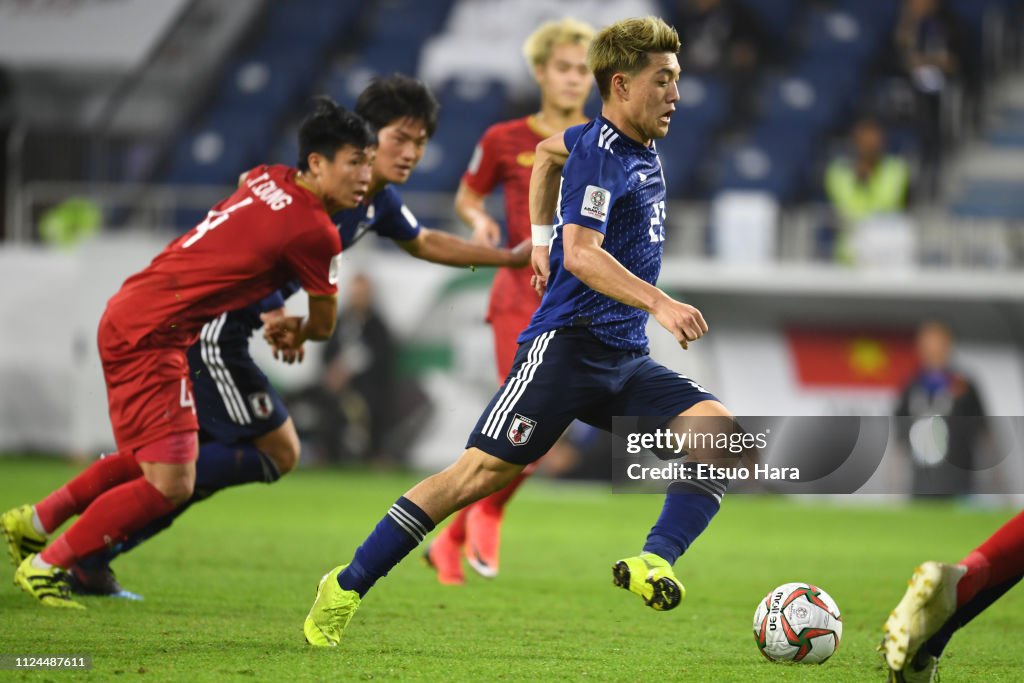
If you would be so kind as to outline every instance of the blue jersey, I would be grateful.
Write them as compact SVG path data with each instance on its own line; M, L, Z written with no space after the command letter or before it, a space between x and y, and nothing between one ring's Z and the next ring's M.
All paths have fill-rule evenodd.
M414 239L418 236L420 229L417 219L403 203L399 194L392 186L388 185L373 197L370 202L342 212L336 216L343 250L349 249L370 230L379 236L398 241L406 241Z
M645 329L648 315L645 311L620 303L587 287L564 267L562 227L572 223L604 234L603 248L634 275L651 284L656 282L660 272L663 251L666 191L660 161L654 146L646 147L625 136L602 116L589 123L569 129L563 138L571 151L563 169L555 226L550 248L550 275L542 303L518 341L523 343L551 330L567 327L586 327L598 340L614 348L639 351L647 349L648 342Z

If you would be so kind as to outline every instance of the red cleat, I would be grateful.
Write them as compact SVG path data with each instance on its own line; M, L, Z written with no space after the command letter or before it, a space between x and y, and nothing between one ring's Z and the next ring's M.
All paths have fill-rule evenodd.
M486 578L494 578L498 573L498 560L500 540L500 528L503 517L503 509L496 509L490 505L475 504L469 509L466 524L466 533L465 554L470 565L477 573Z
M439 583L446 585L461 585L465 582L461 562L459 545L453 540L448 528L445 528L425 550L423 558L427 565L436 571Z

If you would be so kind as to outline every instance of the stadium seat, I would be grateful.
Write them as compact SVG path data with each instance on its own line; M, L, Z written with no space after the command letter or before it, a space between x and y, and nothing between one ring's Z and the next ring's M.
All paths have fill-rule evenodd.
M678 82L679 94L680 98L676 106L677 112L673 121L688 128L693 127L704 129L712 129L722 124L729 115L729 88L721 77L684 74Z
M836 123L841 113L842 95L836 89L800 73L792 73L767 79L762 90L762 118L775 124L783 123L795 126L802 126L815 132L821 131Z
M806 189L809 166L818 137L811 130L801 125L762 123L745 140L730 146L721 151L717 160L718 181L715 190L719 192L730 190L754 190L767 192L783 202L797 200Z
M830 10L817 10L809 13L805 25L805 58L809 61L826 60L832 62L853 62L860 66L864 65L876 52L883 36L876 23L872 23L855 14L844 11Z
M1018 220L1024 219L1024 182L1014 182L1001 180L973 179L967 181L959 197L953 204L951 208L954 214L961 217L980 218L1000 218Z
M665 178L667 196L674 198L693 195L706 153L712 146L713 136L703 129L688 126L681 122L675 122L669 136L656 142Z
M785 42L795 22L800 6L799 0L738 0L738 3L747 7L758 17L762 24L763 29L778 41Z

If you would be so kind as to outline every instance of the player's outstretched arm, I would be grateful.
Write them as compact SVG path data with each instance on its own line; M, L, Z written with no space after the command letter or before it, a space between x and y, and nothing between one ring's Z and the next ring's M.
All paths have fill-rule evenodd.
M565 268L590 288L627 305L647 311L678 340L684 348L707 332L708 327L699 310L694 307L673 299L656 287L635 276L602 247L604 235L598 231L573 224L563 226L562 233Z
M474 243L492 246L499 246L502 236L500 225L487 213L485 206L485 196L473 191L463 180L459 186L455 196L454 205L457 214L472 230L472 239Z
M526 240L512 249L499 248L487 245L474 243L464 238L441 231L423 227L414 239L395 242L414 257L431 262L454 266L482 266L523 267L529 263L531 244Z

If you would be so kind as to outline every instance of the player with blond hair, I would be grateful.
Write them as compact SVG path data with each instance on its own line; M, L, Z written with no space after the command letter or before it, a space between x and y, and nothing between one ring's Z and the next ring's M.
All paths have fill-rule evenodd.
M569 17L544 23L527 38L522 50L540 90L540 110L528 116L495 124L484 133L463 176L454 202L457 213L473 230L473 240L496 246L502 239L501 227L485 208L485 198L501 184L504 191L507 244L514 244L530 239L531 229L527 205L531 170L537 145L543 140L587 120L582 110L592 87L592 77L586 63L587 50L595 30L587 24ZM533 463L503 489L463 509L432 543L424 555L442 584L461 584L464 580L460 554L464 553L471 567L484 577L493 578L498 572L500 528L506 504L525 479L536 469ZM500 268L496 274L486 316L492 328L499 385L509 373L516 353L518 338L541 301L532 288L530 268Z
M461 456L445 470L427 478L399 497L348 562L325 573L303 627L306 640L314 646L337 646L366 593L450 514L510 484L525 466L542 456L575 418L610 432L614 415L731 418L726 408L697 383L654 361L648 353L646 324L650 314L685 347L709 330L699 310L668 296L654 285L660 272L665 234L666 189L654 141L666 136L679 96L678 34L657 17L621 20L597 33L588 51L588 61L602 95L602 115L553 139L570 151L558 183L549 183L536 194L531 187L531 220L540 224L554 206L544 201L557 196L557 220L550 231L540 230L535 241L550 239L550 272L543 301L519 339L519 349L505 383L481 415ZM613 581L658 611L672 610L686 594L672 567L718 512L728 481L707 479L675 482L640 554L613 563Z

